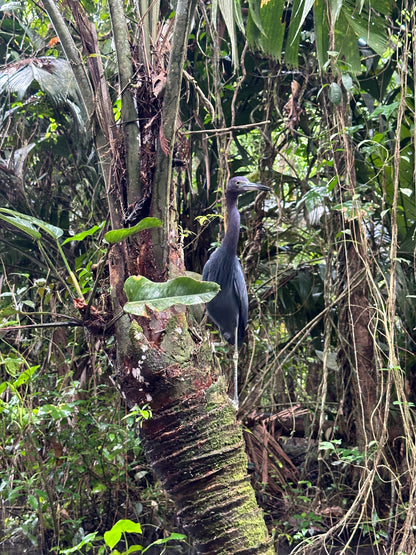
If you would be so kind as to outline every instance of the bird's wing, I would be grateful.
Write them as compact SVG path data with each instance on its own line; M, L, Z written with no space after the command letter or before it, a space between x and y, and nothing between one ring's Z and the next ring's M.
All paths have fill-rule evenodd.
M248 302L246 285L244 279L243 274L239 272L235 275L234 280L234 290L236 294L238 300L239 308L239 322L241 326L246 327L248 319Z
M248 300L246 284L239 260L237 258L238 267L234 274L233 286L236 297L238 301L239 310L238 335L238 344L241 345L244 337L248 319Z
M205 265L203 269L202 278L203 281L208 281L217 282L218 278L218 264L215 264L216 256L218 249L216 249L211 255Z
M210 276L210 264L211 260L209 258L203 269L202 278L203 281L211 281Z

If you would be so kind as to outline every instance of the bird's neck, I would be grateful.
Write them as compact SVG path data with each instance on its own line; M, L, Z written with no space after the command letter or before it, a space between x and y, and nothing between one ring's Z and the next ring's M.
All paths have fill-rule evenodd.
M235 253L237 252L237 249L240 231L240 215L237 206L237 195L226 194L227 216L227 226L225 235L223 240L222 245L229 250Z

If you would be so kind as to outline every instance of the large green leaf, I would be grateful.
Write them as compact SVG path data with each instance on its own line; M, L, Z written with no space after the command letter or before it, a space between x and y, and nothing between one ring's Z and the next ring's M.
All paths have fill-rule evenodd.
M34 235L32 230L36 230L35 226L41 229L57 240L63 233L62 229L46 222L35 217L12 210L4 208L0 208L0 217L7 221L5 216L1 216L1 214L7 214L11 216L8 221L20 229L21 229L30 235L35 239L40 239L41 235L38 231ZM22 222L24 223L27 229L24 229Z
M363 17L359 19L346 16L348 17L348 21L354 31L357 38L364 38L368 44L378 55L383 56L386 52L389 46L389 42L387 34L385 32L385 21L378 17L373 17L370 23Z
M260 4L258 1L254 0L249 0L249 15L252 20L259 31L264 34L264 30L263 30L260 12Z
M350 19L344 10L342 10L338 18L335 28L335 47L338 53L339 60L345 61L348 71L349 71L355 74L361 73L362 70L361 65L361 58L357 42L358 38L350 23Z
M143 230L157 227L161 227L161 221L156 218L149 218L151 217L142 219L138 224L129 228L125 228L116 230L112 230L106 233L104 237L106 241L110 244L114 244L120 242L125 239L138 233Z
M285 24L282 20L283 8L284 6L282 0L268 0L261 3L260 13L262 26L264 34L261 34L258 40L259 45L263 51L278 61L281 55L285 30Z
M305 0L294 0L293 5L291 18L285 48L285 62L290 66L297 67L298 61L300 38L300 34L299 30L303 23L306 16L304 16L304 10L302 10L302 5Z
M142 276L131 276L126 281L124 287L128 301L123 308L125 312L136 315L146 315L146 306L153 310L160 311L165 310L176 304L192 305L209 302L218 292L220 288L218 284L211 282L201 282L185 276L176 278L162 283L155 283Z
M19 229L27 234L35 240L39 240L41 238L41 234L37 230L35 227L25 220L21 218L14 216L8 216L0 213L0 218L2 220L10 224ZM0 208L0 212L3 210Z
M328 16L327 11L324 7L324 0L316 0L313 11L315 26L316 47L319 66L321 69L327 61L328 55L329 44L328 21Z
M285 28L285 23L282 22L282 18L284 3L282 0L264 0L260 3L253 0L249 2L249 13L246 31L248 41L254 47L260 48L263 52L277 60L281 58Z

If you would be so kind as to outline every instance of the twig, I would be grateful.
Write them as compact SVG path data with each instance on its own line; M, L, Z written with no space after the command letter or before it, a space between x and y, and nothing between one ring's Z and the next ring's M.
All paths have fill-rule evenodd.
M0 327L0 332L5 331L14 330L33 329L37 328L56 327L82 326L83 326L83 322L80 320L70 320L63 322L53 322L45 323L33 324L14 326L8 326Z
M187 131L177 130L181 133L185 135L192 134L200 134L209 133L218 134L227 133L230 131L254 128L259 126L263 126L272 122L270 120L266 120L261 122L256 122L248 124L232 126L224 128L210 129Z

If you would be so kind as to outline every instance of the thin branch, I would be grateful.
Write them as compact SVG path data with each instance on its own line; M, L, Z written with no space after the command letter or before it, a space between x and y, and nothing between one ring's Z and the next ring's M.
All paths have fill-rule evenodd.
M231 131L235 131L253 128L255 128L259 126L263 126L271 123L270 119L264 121L241 125L232 126L228 127L213 129L209 129L189 131L185 131L179 130L179 132L185 135L210 133L215 134L223 134L228 133Z
M192 85L199 96L204 106L210 114L213 120L215 119L215 110L212 104L206 96L198 84L195 78L185 70L183 70L183 75Z
M0 332L6 332L12 330L18 330L33 329L42 328L65 327L83 327L83 322L79 320L69 320L64 322L53 322L45 323L33 324L14 326L8 326L0 327Z

